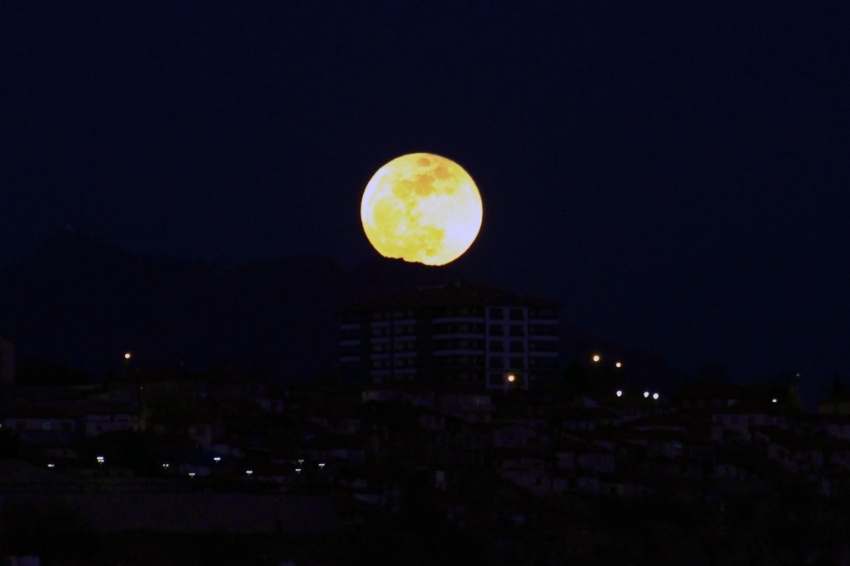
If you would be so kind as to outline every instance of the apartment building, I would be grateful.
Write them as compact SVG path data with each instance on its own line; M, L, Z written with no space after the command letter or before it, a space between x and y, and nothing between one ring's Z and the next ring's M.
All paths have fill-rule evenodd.
M448 285L418 289L351 307L341 312L339 369L343 380L349 384L366 385L409 382L427 386L466 385L473 389L491 390L528 389L533 383L552 378L558 370L558 305L551 301L466 282L456 282Z

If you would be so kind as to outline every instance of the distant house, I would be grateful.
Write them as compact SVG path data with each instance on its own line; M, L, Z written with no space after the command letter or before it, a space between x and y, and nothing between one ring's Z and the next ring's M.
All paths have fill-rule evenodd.
M94 402L88 408L83 408L79 421L79 428L86 437L95 437L108 432L139 430L139 419L137 411L131 406L123 403L104 402L100 403Z
M490 394L478 393L449 393L441 396L439 400L439 408L447 415L459 417L467 422L490 422L493 414L497 410L496 406L492 403L492 398Z
M75 416L60 407L52 406L42 407L21 407L6 414L2 419L2 429L15 430L23 441L39 445L63 446L72 443L77 433L78 422Z
M850 415L850 393L846 393L827 400L821 401L818 406L819 413L827 415L835 415L846 416Z
M14 386L16 375L16 348L14 343L0 335L0 387L8 388Z

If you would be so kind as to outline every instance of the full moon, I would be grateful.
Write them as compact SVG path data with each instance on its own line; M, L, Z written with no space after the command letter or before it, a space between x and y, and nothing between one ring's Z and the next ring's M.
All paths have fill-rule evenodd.
M482 224L483 210L480 194L471 176L459 165L450 159L429 153L414 153L397 157L380 168L367 183L361 202L361 221L368 240L382 256L437 266L450 263L466 252L476 238Z

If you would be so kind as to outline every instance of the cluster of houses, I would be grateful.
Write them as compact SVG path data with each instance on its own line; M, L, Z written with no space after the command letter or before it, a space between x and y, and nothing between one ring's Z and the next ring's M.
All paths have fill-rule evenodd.
M619 390L607 394L568 396L551 385L557 360L556 304L486 288L456 284L371 303L342 314L339 380L333 384L285 386L225 369L198 374L134 369L130 363L116 378L96 385L26 387L14 384L13 348L5 342L0 408L0 497L36 491L211 494L293 495L314 497L325 516L332 507L334 520L315 520L315 529L358 532L376 519L403 513L417 490L426 490L429 503L454 527L495 536L504 549L534 531L538 545L553 544L563 556L591 554L607 540L575 517L594 516L592 509L611 504L646 505L670 501L685 505L701 521L724 525L732 502L747 498L762 501L780 487L790 485L827 506L850 500L850 402L837 399L821 404L819 413L804 412L793 388L725 385L686 388L662 394ZM300 521L296 518L268 520L265 515L244 524L263 524L269 533Z

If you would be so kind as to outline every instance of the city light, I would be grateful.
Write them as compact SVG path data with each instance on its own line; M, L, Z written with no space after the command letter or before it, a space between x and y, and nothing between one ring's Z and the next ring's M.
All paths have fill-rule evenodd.
M46 467L50 468L54 468L56 466L52 463L50 463L46 465L48 466Z
M617 368L621 368L622 367L622 363L618 361L618 362L615 363L615 367Z
M775 398L773 398L772 401L773 403L777 403L777 399Z
M194 477L195 476L195 472L190 472L188 474L190 477Z
M601 360L601 356L597 354L596 354L592 356L592 361L594 362L598 362Z
M124 358L127 360L129 360L132 356L131 352L127 352L124 354Z
M325 463L320 463L318 464L319 468L323 468L325 465Z
M299 473L300 475L301 469L302 468L295 468L296 473Z
M644 397L647 398L649 397L650 393L647 391L646 390L643 394Z
M219 456L217 456L213 458L215 462L216 461L217 462L221 460L221 457Z
M656 392L657 393L653 393L653 399L657 400L659 398L659 394Z
M303 464L304 460L305 459L299 459L297 460L299 464L299 465Z
M246 470L246 474L248 475L252 475L253 473L253 471L251 470Z
M99 464L103 464L105 461L105 460L104 456L97 456L96 459Z
M507 380L510 382L514 382L515 380L515 376L512 374L507 376Z
M162 467L165 469L169 468L169 464L168 463L164 463L163 462Z
M616 392L616 396L619 397L621 397L623 393L621 390L617 390Z

